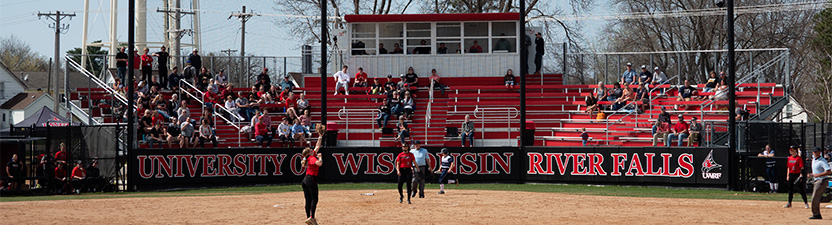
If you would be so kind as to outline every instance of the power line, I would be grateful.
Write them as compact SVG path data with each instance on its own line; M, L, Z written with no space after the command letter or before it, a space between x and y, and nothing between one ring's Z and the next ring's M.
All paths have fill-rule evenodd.
M62 13L61 11L57 11L53 13L38 13L38 18L44 17L48 20L54 21L54 24L51 24L50 27L55 29L55 38L54 61L54 74L52 80L55 80L52 84L52 95L54 102L54 110L58 112L58 105L60 101L57 94L58 92L57 75L60 70L60 60L59 56L60 50L60 35L65 31L69 30L69 24L61 24L61 20L65 18L69 18L71 20L72 17L76 16L74 13L70 14ZM69 91L68 90L65 84L65 91ZM65 82L68 82L66 78L65 77Z
M624 14L590 15L586 16L582 15L544 16L527 19L527 22L534 21L570 21L593 20L631 20L638 19L661 18L693 17L704 16L724 16L724 9L718 8L708 8L704 9L679 10L671 11L643 12ZM816 10L822 8L832 6L832 3L824 1L818 1L814 2L786 3L736 7L734 15L761 13L782 12L793 11Z

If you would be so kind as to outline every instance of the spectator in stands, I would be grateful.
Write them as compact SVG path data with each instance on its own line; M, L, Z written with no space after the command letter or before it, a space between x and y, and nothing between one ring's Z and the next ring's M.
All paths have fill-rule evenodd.
M268 134L269 130L268 125L263 121L265 120L256 120L258 121L254 127L255 129L255 138L258 144L262 147L270 147L272 140L272 136ZM263 142L266 142L266 145L263 145Z
M388 51L384 48L384 44L383 43L379 43L378 49L379 47L378 54L388 54Z
M389 106L391 111L391 115L397 118L403 113L403 108L400 102L399 95L397 94L393 94L392 97L393 97L391 101L389 102Z
M398 117L398 121L396 126L399 130L400 129L403 127L405 128L403 129L408 129L409 131L409 126L403 115Z
M298 116L299 114L297 113L296 106L296 102L294 98L294 93L292 92L288 92L288 96L284 99L285 111L290 121L294 121Z
M153 115L151 110L147 109L146 108L143 115L140 120L140 135L146 135L150 134L150 133L153 128L153 124L152 117Z
M292 91L294 88L295 87L293 82L290 80L290 76L289 75L285 75L283 80L279 83L280 88L286 91Z
M710 100L714 101L723 100L727 100L728 88L727 84L726 86L724 80L721 80L719 85L717 85L715 91L714 95L709 97Z
M469 147L473 147L474 139L474 135L475 129L473 121L470 121L470 116L465 114L465 118L462 124L462 131L461 136L462 146L460 147L465 147L466 140L467 138L470 144Z
M582 146L587 146L587 144L589 137L588 133L586 132L586 128L582 128L581 130L581 134L580 134L582 141Z
M243 119L245 121L250 121L252 112L250 107L251 103L249 102L247 98L243 97L243 92L238 92L238 96L241 96L238 98L236 98L234 103L238 113Z
M709 75L709 77L705 86L702 92L705 93L713 92L717 89L717 85L721 84L720 83L719 79L714 71L711 71Z
M86 173L85 169L80 161L78 161L73 169L71 173L71 186L73 189L74 193L79 193L84 189L85 185Z
M202 91L206 91L206 88L213 84L213 76L210 71L210 70L206 68L202 68L202 70L199 77L200 77L200 83L197 87Z
M379 83L379 78L374 78L373 81L373 83L370 87L368 94L375 95L381 94L381 93L383 89L383 85Z
M178 121L182 122L189 121L191 116L190 111L187 106L185 100L182 100L179 106L176 111L177 112L178 120Z
M310 110L311 107L309 101L305 98L305 94L303 93L301 93L295 103L295 105L297 112L301 115L305 114L306 112Z
M181 123L180 127L181 133L179 137L178 136L179 143L179 147L182 148L190 148L193 141L194 128L192 124L189 122L189 119L185 119L187 120L182 120Z
M636 84L642 85L646 84L650 84L653 76L648 70L649 69L645 66L647 65L642 65L641 68L642 72L639 74L638 79L638 83Z
M636 89L636 94L635 101L640 101L641 103L639 109L639 113L642 113L649 109L650 101L650 97L648 85L646 82L645 84L641 85L639 85L637 91Z
M701 135L700 137L700 133L702 130L702 126L698 121L697 117L692 117L691 122L689 128L688 147L693 147L693 143L696 142L698 145Z
M166 79L168 74L167 73L168 60L170 59L170 55L166 51L166 47L162 45L159 52L154 53L153 56L157 57L157 64L158 76L159 76L162 87L168 87L168 83L170 81Z
M671 122L670 114L666 111L666 107L664 106L661 107L661 112L658 116L657 122L667 122L669 125ZM655 134L656 132L657 127L655 124L652 128L652 134Z
M617 110L621 109L627 105L629 101L633 101L633 94L629 87L624 85L622 95L617 99L615 101L613 105L613 110Z
M599 108L598 99L593 95L588 95L585 99L586 105L587 107L585 111L587 113L591 116L595 110Z
M394 50L389 54L403 54L404 52L404 50L400 47L399 43L394 43Z
M174 117L175 118L171 118L171 121L165 129L167 135L166 139L168 148L173 148L173 143L178 142L178 139L182 133L181 130L179 121Z
M150 81L152 76L152 67L153 59L149 54L149 49L145 47L143 50L143 54L139 57L141 57L141 66L142 78L139 80L146 81Z
M515 84L515 77L512 70L510 69L509 68L504 76L504 81L506 88L514 88Z
M406 81L405 76L405 74L400 74L400 80L396 85L394 88L395 93L396 92L409 89L409 85Z
M123 81L126 81L127 68L128 64L127 62L128 60L128 55L125 53L126 47L121 47L116 55L115 60L116 58L117 74L118 78Z
M218 145L216 135L214 135L213 130L208 119L202 119L201 122L199 130L199 138L200 148L204 148L205 141L210 140L215 148L219 146Z
M438 88L441 92L441 95L445 95L445 91L446 87L444 84L440 83L440 77L437 73L436 69L432 69L431 71L431 75L429 78L430 82L433 84L434 88L434 90Z
M217 76L213 79L215 79L215 83L221 87L226 87L227 84L228 86L228 77L225 75L224 70L225 69L220 69L218 72Z
M213 90L214 90L212 86L211 87L210 85L204 93L203 99L205 106L213 111L213 105L219 103L220 100L217 95Z
M670 131L670 124L666 122L658 121L653 126L657 128L654 130L653 139L653 147L657 146L657 143L660 138L663 142L667 142L667 136Z
M403 108L405 116L409 119L411 118L414 112L414 101L411 97L410 93L408 92L403 96L405 96L403 100L402 101Z
M719 80L722 81L726 81L727 83L727 78L728 78L724 71L721 71L719 74Z
M698 94L696 88L690 85L690 82L687 80L684 81L684 86L680 87L678 91L678 96L677 101L690 101ZM688 104L683 104L681 108L681 110L686 110L688 106L686 105ZM678 109L679 107L677 104L676 108Z
M666 83L670 81L669 80L667 76L661 71L660 71L659 67L655 67L654 70L652 77L651 82L653 85L661 85Z
M294 146L294 141L292 133L292 125L289 124L289 121L287 117L284 117L278 127L278 136L282 143L284 147L290 146ZM289 144L291 145L287 145L287 141Z
M622 83L625 85L629 85L634 83L636 81L637 75L635 71L633 70L632 65L631 63L627 63L626 66L627 69L622 73L620 81Z
M607 101L615 102L616 101L623 96L623 89L620 87L622 86L621 84L616 82L616 83L613 84L614 88L609 93L607 99Z
M535 65L536 65L534 74L538 74L538 75L542 73L541 69L542 67L542 58L545 53L545 41L542 37L542 35L539 31L535 35L535 41L534 39L535 47L535 56L534 61Z
M431 48L426 46L428 46L425 39L420 41L420 46L413 49L412 53L415 54L430 54L431 49L429 49Z
M399 132L396 138L396 140L400 141L401 144L404 145L406 144L407 140L410 136L409 131L405 126L404 124L399 124L398 127L400 131Z
M688 138L689 125L684 121L684 117L681 115L678 116L678 121L672 128L672 133L668 134L668 136L666 142L666 146L670 147L671 143L674 139L678 139L677 147L678 146L682 147L682 144L683 140Z
M740 121L748 120L750 116L750 113L746 110L739 106L735 108L735 115L736 113L735 121L739 122Z
M439 43L439 47L437 49L437 54L447 54L448 50L446 46L445 47L445 43Z
M302 146L307 142L305 136L307 132L307 131L303 125L301 125L300 119L295 119L294 122L294 126L293 124L291 128L292 136L293 140L297 140L299 142L298 146Z
M336 95L337 96L340 89L344 89L345 95L349 95L348 87L349 85L348 84L350 80L349 74L347 72L348 66L344 65L346 66L343 66L341 71L336 72L333 76L336 84L335 89L334 95Z
M376 120L379 129L386 128L387 125L390 119L391 114L391 110L387 104L381 104L379 107L379 114Z
M362 67L359 67L357 72L355 75L354 84L353 82L353 87L366 87L368 86L367 81L367 73L365 73Z
M251 111L258 110L260 105L260 101L257 97L255 93L249 93L248 99L249 105L249 111Z
M605 86L603 81L600 81L594 91L593 95L597 97L595 98L599 101L605 101L608 97L608 92L606 87Z
M482 47L479 45L477 40L474 40L472 45L469 49L468 53L482 53L483 51Z
M173 67L173 68L170 75L168 75L168 79L167 88L171 90L175 90L178 88L179 84L179 82L182 78L178 73L178 67Z
M163 95L159 94L160 95L156 95L155 99L152 102L152 106L155 106L156 111L157 115L159 115L166 119L170 118L169 112L170 112L167 105L169 104L167 100L165 100Z
M237 94L233 92L234 85L231 83L227 83L221 91L219 96L221 99L225 99L229 96L233 96L235 99L239 97L238 96Z
M23 165L19 162L17 154L13 154L11 160L7 164L5 170L7 177L8 177L7 181L10 185L10 190L18 190L19 188L20 181L23 181L22 173L21 173Z
M154 147L154 143L157 143L158 148L161 148L164 141L165 140L164 135L165 133L163 128L162 127L161 123L155 123L153 127L149 132L149 135L146 135L146 141L148 141L150 145L150 149Z
M198 49L196 48L195 47L190 55L189 55L188 59L191 63L197 70L198 71L202 68L202 64L201 57L198 53Z
M418 76L415 72L413 68L414 67L409 67L407 73L405 76L406 83L407 83L409 87L417 87L418 80L419 80Z
M242 117L239 113L239 108L238 110L236 102L233 96L230 95L226 97L225 107L230 113L234 115L235 116L229 116L228 120L229 119L233 121L239 122L241 121L236 121L238 117L239 118L243 118Z
M510 51L511 45L509 41L505 38L505 34L501 32L500 37L496 43L494 50L497 51L506 51L506 52Z
M387 80L385 84L383 85L386 87L395 87L396 83L392 80L392 75L390 74L387 75Z

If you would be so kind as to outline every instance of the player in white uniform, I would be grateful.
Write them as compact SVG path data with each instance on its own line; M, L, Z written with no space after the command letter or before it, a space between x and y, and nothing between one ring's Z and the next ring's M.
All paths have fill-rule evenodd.
M439 178L440 190L437 194L444 194L444 186L446 183L459 185L459 180L451 180L447 179L450 168L455 167L455 161L453 157L449 154L449 150L446 148L442 148L439 154L440 158L440 168L433 173L441 173Z

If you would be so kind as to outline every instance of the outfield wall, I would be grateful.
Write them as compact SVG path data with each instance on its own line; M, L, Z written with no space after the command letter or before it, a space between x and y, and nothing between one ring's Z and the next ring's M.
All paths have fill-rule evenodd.
M704 187L727 187L730 179L729 170L731 164L728 148L566 148L528 147L524 155L518 148L448 148L458 164L452 169L452 179L458 178L467 183L567 183L653 185ZM300 165L302 148L276 148L272 149L252 148L230 149L134 149L130 155L128 185L133 190L162 188L297 183L301 181L304 173ZM397 180L395 169L395 156L401 152L401 148L326 148L322 150L324 165L320 170L320 182L393 182ZM427 164L432 171L438 168L438 148L427 148L431 153Z

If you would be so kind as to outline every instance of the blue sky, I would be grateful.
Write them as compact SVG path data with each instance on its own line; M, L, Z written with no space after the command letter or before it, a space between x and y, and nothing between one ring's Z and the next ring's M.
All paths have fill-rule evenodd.
M54 30L48 27L47 19L38 20L37 13L59 10L77 14L77 17L63 21L71 27L61 38L61 52L80 46L83 22L83 0L0 0L0 36L4 37L14 35L28 43L33 50L48 57L53 56L54 42ZM228 20L228 15L233 11L240 11L242 5L246 5L247 9L266 14L279 14L273 7L273 1L264 0L252 1L230 0L201 0L200 5L205 11L201 13L203 52L217 52L222 49L240 49L240 22L235 19ZM288 30L276 25L274 16L253 17L247 24L246 51L252 54L278 56L300 56L300 40L290 37ZM109 0L90 0L90 6L88 42L96 40L108 40L109 20ZM148 41L163 41L163 15L154 11L162 6L162 0L149 0L148 5ZM127 0L119 0L118 36L119 40L127 42ZM604 21L587 21L585 30L590 40L596 37ZM599 7L607 2L603 0L596 4L594 13L606 14L605 7ZM185 17L182 27L186 29L190 28L190 17ZM182 8L190 7L190 1L182 0Z

